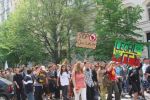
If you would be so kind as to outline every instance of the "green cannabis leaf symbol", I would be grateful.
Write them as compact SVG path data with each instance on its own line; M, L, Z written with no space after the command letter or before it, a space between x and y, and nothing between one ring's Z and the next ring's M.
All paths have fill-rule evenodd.
M116 52L115 54L115 58L119 59L118 58L122 55L121 54L120 52Z

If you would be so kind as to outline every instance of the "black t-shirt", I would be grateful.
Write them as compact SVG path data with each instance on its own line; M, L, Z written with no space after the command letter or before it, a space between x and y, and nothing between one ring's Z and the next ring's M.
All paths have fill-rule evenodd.
M146 70L146 73L150 74L150 66L148 66ZM149 75L147 80L150 81L150 77Z
M98 82L97 77L97 75L96 70L92 70L92 76L93 74L92 78L94 82Z
M16 81L20 88L24 87L23 86L23 81L22 83L23 79L23 76L20 74L16 74L15 76L14 74L13 81Z
M131 83L134 82L140 82L139 77L139 69L135 68L137 69L133 69L129 71L129 78ZM131 77L130 75L133 73L133 75Z
M56 78L55 73L55 71L49 71L47 74L48 77L51 78Z

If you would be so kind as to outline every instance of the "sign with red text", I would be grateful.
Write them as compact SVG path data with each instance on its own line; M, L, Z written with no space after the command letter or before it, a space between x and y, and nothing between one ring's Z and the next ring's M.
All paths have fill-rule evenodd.
M142 56L143 46L144 48L143 44L131 42L129 41L125 41L117 40L115 43L113 54L112 60L116 62L118 62L126 64L133 66L139 66L140 64L140 57Z
M76 43L76 47L88 48L95 49L96 47L97 39L96 34L86 33L82 32L78 32L77 34Z

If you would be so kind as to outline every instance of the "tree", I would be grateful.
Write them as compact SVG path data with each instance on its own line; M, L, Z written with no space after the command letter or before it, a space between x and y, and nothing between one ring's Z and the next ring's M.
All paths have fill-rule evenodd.
M72 33L75 33L79 31L84 31L87 25L90 25L85 22L85 19L88 11L91 6L91 2L86 0L32 0L28 0L24 2L28 2L29 5L29 9L27 9L27 13L24 13L27 15L28 19L27 23L29 31L30 30L32 34L32 35L38 38L44 46L45 50L52 56L52 60L54 63L58 63L64 58L68 57L70 61L71 48L70 40L70 38L75 35ZM66 51L66 55L63 54L63 51Z
M0 26L1 30L0 31L1 40L0 45L0 58L1 64L5 64L3 63L7 60L10 65L14 66L18 64L25 64L29 62L30 61L37 62L41 63L43 61L45 54L44 50L43 49L42 45L37 38L34 38L30 33L30 31L28 31L28 27L25 23L27 19L25 16L22 16L26 9L25 6L22 5L22 8L17 10L9 16L8 20L7 20Z
M97 17L95 23L96 33L97 33L99 38L98 39L99 43L98 41L97 47L94 53L91 54L94 54L96 59L99 60L110 60L112 55L113 49L114 44L116 39L134 40L137 40L135 39L139 36L141 36L134 31L139 30L140 30L136 25L137 22L141 19L141 15L140 14L142 11L142 9L138 6L130 8L125 8L122 3L122 0L96 0L97 6Z
M16 63L25 63L29 61L34 61L38 62L42 59L44 59L46 54L47 59L46 60L52 61L55 63L59 63L62 59L67 58L71 61L71 53L75 52L78 53L82 54L83 53L85 49L80 50L78 49L72 50L77 47L75 47L75 37L77 32L81 32L83 31L88 32L93 30L92 24L94 24L95 16L91 15L93 14L93 9L94 3L90 0L31 0L20 0L19 5L18 3L17 8L14 13L11 14L9 18L1 27L2 27L1 34L3 35L7 34L2 41L11 45L4 45L3 49L8 49L8 51L5 56L5 57L11 59L10 63L11 62L18 64ZM10 36L8 35L13 34ZM7 48L4 47L6 46Z

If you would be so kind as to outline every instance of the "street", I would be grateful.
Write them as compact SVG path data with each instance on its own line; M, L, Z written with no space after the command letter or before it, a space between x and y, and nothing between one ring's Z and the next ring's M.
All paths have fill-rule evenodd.
M129 95L125 95L125 97L122 97L121 100L134 100L132 96L132 99ZM145 92L145 94L146 100L150 100L150 94L149 94ZM62 99L51 99L54 100L64 100ZM144 99L141 99L139 96L139 100L142 100ZM74 100L74 98L73 98L69 100ZM44 100L49 100L45 98ZM114 100L115 100L115 98L111 99ZM114 96L114 95L113 94L113 96Z
M134 100L132 96L132 98L128 95L127 95L123 98L120 99L123 100ZM146 100L150 100L150 94L149 94L145 92L145 94ZM144 100L142 99L138 98L140 99L138 100ZM115 100L114 98L113 100Z

